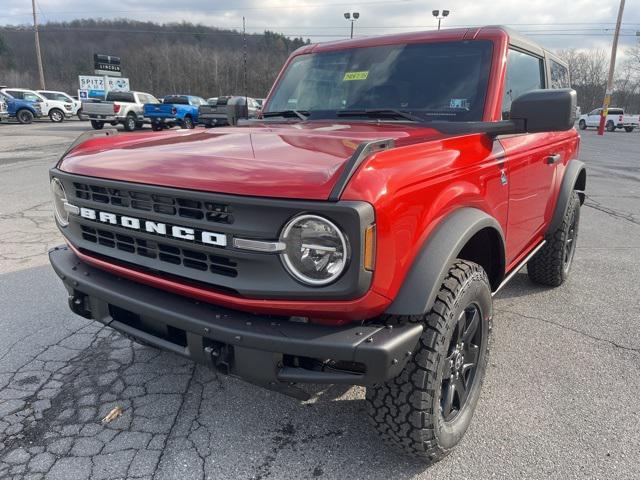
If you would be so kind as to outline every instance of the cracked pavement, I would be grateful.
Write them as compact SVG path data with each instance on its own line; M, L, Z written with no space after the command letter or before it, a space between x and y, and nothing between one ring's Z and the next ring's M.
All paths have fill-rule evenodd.
M370 478L374 479L547 478L637 479L640 468L640 379L640 331L638 325L640 306L640 135L618 132L599 138L591 131L583 132L581 158L589 165L588 200L583 210L575 262L570 280L559 289L547 289L532 285L522 271L496 298L489 369L475 417L461 445L444 460L428 469L383 446L367 423L363 388L306 386L313 398L305 403L215 373L172 354L139 345L100 324L73 315L66 305L66 292L47 263L46 249L61 242L50 215L47 171L70 141L88 127L84 122L66 122L61 125L42 123L26 126L0 124L0 426L0 479L209 479ZM122 407L124 414L107 424L100 420L116 406Z

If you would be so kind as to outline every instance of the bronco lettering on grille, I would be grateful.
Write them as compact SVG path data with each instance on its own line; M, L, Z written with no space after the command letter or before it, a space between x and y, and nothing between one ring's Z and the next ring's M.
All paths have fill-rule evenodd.
M189 241L197 241L205 244L223 247L227 246L227 238L225 234L198 230L192 228L180 226L170 225L164 223L145 220L137 218L81 207L79 210L79 215L86 219L108 224L121 226L130 229L143 231L154 234L172 237Z

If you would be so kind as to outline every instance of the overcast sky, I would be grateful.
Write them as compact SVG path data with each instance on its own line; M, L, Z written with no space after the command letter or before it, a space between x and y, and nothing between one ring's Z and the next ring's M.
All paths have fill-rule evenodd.
M504 24L531 35L538 41L549 48L610 48L612 34L619 4L619 0L444 0L354 0L350 2L342 0L189 0L92 0L37 0L38 12L42 21L84 18L123 18L164 23L187 21L223 28L242 29L242 17L246 16L247 32L258 33L268 29L292 36L302 36L314 42L342 38L349 35L349 25L342 15L346 11L357 11L361 15L355 26L356 35L374 35L434 28L436 22L431 13L432 9L448 9L452 12L443 22L443 27L495 24ZM0 24L25 24L31 22L31 6L29 0L1 0ZM623 20L621 47L630 46L637 41L636 31L640 31L640 0L627 0Z

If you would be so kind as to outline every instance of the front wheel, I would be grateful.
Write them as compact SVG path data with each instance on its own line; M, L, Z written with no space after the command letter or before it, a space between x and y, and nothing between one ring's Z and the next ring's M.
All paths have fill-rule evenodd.
M580 198L574 190L571 196L561 225L555 231L546 233L546 243L542 248L527 264L527 269L530 279L536 283L554 287L560 286L567 278L571 267L575 252L577 240L580 215Z
M191 117L187 116L182 120L181 125L183 129L193 129L194 127L194 123Z
M366 388L367 408L376 429L383 440L430 464L442 459L461 440L469 425L479 397L486 369L488 350L489 324L492 314L491 288L485 271L478 264L458 259L449 270L430 312L424 316L386 317L389 322L421 322L425 328L418 343L407 364L399 376L383 384L379 384Z
M579 129L582 130L586 130L587 126L585 120L580 120L579 123Z
M608 121L606 124L606 130L609 132L614 132L616 128L614 123L612 122L614 121Z
M34 118L34 116L32 112L26 109L22 109L17 112L16 117L19 123L24 124L29 124L33 122Z
M136 127L137 121L134 115L128 115L123 122L124 130L128 132L134 131Z
M100 130L103 129L104 125L104 122L101 121L91 120L91 124L92 128L96 130Z
M633 132L635 127L631 126L627 126L629 127L624 127L626 132L630 133Z
M51 121L55 123L59 123L63 122L64 118L64 114L61 110L57 109L52 109L49 113L49 117Z

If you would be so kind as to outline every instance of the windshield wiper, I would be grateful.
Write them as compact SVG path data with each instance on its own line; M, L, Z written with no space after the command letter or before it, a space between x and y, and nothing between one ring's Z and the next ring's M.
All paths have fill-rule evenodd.
M403 111L392 109L363 109L361 110L337 110L336 115L340 117L348 117L365 116L371 118L392 118L409 120L415 122L424 123L425 119L422 118Z
M262 117L264 118L275 117L292 118L296 117L304 121L309 117L309 112L305 110L296 110L292 109L290 110L276 111L262 112Z

